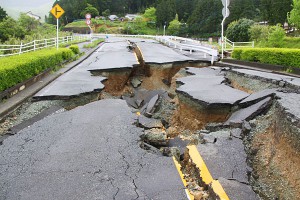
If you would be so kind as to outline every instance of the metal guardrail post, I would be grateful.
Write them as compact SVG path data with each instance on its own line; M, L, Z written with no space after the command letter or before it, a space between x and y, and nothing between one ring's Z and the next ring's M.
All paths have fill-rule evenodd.
M34 51L36 51L36 40L34 40Z

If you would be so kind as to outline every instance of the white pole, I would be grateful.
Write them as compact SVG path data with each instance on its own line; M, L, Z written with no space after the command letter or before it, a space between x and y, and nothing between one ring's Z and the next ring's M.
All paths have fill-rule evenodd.
M226 16L223 16L223 19L221 24L222 28L222 33L220 34L222 34L221 38L222 46L222 60L224 57L224 41L225 43L224 38L224 24L225 20L227 17L227 12L226 14L227 8L227 0L225 0L225 11L224 15Z
M59 43L58 45L59 41L58 43L59 31L59 20L57 17L57 39L56 46L58 51Z

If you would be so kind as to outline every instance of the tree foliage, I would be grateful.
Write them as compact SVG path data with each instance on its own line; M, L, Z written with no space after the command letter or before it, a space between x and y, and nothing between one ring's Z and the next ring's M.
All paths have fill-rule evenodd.
M249 19L244 18L237 21L235 21L229 24L229 25L226 32L226 37L231 40L235 42L248 42L250 39L250 29L254 22L253 20L249 20Z
M298 28L300 28L300 1L298 0L293 0L293 8L289 15L288 19L289 23L293 24Z
M221 1L219 0L212 0L208 1L198 1L193 12L192 13L187 22L189 26L189 32L195 35L207 33L213 33L220 32L221 26L220 26L223 16L222 18L222 13L221 11L223 7Z
M91 14L91 15L93 18L97 16L99 16L99 11L96 9L98 8L96 8L90 4L87 3L87 7L80 13L80 16L84 18L87 13Z
M176 15L176 1L174 0L159 0L156 10L157 20L157 24L160 26L167 25L173 20L175 15Z
M59 3L66 11L64 15L60 20L62 24L66 24L84 17L81 13L86 7L87 3L93 5L102 15L115 14L119 16L122 16L127 13L144 13L145 11L144 18L149 22L154 20L156 15L156 26L159 28L165 25L169 26L175 15L178 14L178 21L182 24L180 32L191 35L212 35L220 36L221 25L220 25L223 18L222 13L223 6L220 0L60 0ZM253 20L257 22L262 21L267 21L272 25L279 23L283 24L287 19L287 13L292 10L291 3L292 5L293 0L231 0L229 7L230 11L230 15L225 22L225 28L232 22L244 18ZM48 22L55 24L56 22L51 15L48 18ZM299 2L299 0L294 0L295 2ZM154 13L155 8L156 9L155 16ZM56 0L54 4L58 3ZM290 16L292 17L292 12Z
M178 15L177 13L175 19L171 21L169 26L168 28L169 34L174 35L179 35L180 28L181 24L178 20Z
M0 6L0 22L5 18L7 17L7 14L5 10Z
M151 7L147 9L146 9L144 14L143 17L148 21L152 22L156 22L157 19L156 14L156 9L155 7Z
M283 47L284 37L285 39L285 33L284 29L280 26L280 24L279 24L275 26L273 26L270 28L270 32L268 38L268 46L270 47L274 47L278 48Z

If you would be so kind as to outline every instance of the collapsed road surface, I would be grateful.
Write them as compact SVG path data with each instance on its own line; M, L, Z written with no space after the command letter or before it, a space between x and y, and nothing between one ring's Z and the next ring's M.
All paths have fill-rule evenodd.
M197 58L197 53L191 56L184 55L153 40L139 39L110 38L87 59L36 94L32 99L17 110L6 120L25 119L4 133L12 135L6 138L0 148L0 199L167 199L244 199L297 199L300 195L299 158L300 110L298 104L300 97L299 79L292 77L250 70L213 67L209 67L209 62Z

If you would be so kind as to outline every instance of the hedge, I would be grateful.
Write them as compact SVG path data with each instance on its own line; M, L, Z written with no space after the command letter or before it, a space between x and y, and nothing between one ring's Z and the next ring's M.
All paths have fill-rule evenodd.
M234 49L233 53L232 54L232 58L234 58L240 60L256 62L264 63L269 64L279 65L287 67L293 67L300 68L300 49L275 48L245 48L241 49Z
M61 48L57 50L52 48L53 49L45 49L37 51L9 57L1 58L0 61L0 92L27 80L42 72L47 69L52 68L61 63L65 60L70 60L74 55L71 49Z
M68 48L72 50L74 54L79 54L80 53L80 49L79 49L78 45L72 45Z

